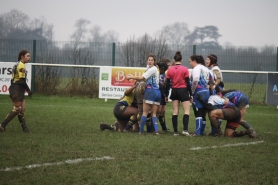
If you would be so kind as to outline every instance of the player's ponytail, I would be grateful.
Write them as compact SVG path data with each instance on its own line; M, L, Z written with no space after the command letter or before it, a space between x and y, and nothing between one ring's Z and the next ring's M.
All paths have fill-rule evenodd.
M174 60L177 62L181 62L182 58L181 52L179 51L177 51L174 56Z
M18 57L18 61L20 61L22 56L24 56L28 53L30 52L27 50L23 50L19 52Z

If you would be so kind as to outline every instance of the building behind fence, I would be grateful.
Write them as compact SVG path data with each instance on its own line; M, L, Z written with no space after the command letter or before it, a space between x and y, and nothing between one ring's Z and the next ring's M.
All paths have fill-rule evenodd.
M201 55L205 58L210 54L214 54L218 56L218 61L219 67L223 70L260 71L278 71L278 47L270 46L260 46L262 47L246 46L242 47L236 46L215 46L193 45L171 45L164 43L156 43L156 44L132 42L120 43L104 43L82 42L65 42L41 40L26 40L0 39L0 62L17 62L17 56L20 50L25 49L30 51L32 63L70 64L79 65L121 66L140 67L146 67L147 56L151 53L156 55L158 60L164 57L168 58L172 60L174 55L177 50L181 51L183 58L183 65L189 67L189 57L194 54ZM82 68L67 69L60 67L48 67L38 66L34 68L36 83L36 92L47 94L56 94L70 92L70 95L85 95L93 90L91 89L85 89L89 85L97 89L98 70ZM260 74L238 74L236 75L228 73L224 75L224 82L234 84L250 84L250 88L254 89L254 85L258 85L261 89L267 82L266 75ZM72 79L62 85L61 82L65 79ZM93 97L97 96L97 91L91 96ZM265 100L261 99L256 101L261 102Z

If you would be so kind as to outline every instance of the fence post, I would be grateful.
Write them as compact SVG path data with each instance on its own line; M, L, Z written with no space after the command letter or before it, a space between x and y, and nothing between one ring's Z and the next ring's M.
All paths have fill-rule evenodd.
M276 60L276 71L278 71L278 47L277 47Z
M31 89L34 94L35 88L35 66L32 66L32 76L31 80L32 78L31 85ZM36 63L36 40L33 40L33 52L32 59L32 63Z
M112 48L112 66L115 66L115 47L116 47L115 43L113 43Z
M193 55L196 55L196 45L193 45Z

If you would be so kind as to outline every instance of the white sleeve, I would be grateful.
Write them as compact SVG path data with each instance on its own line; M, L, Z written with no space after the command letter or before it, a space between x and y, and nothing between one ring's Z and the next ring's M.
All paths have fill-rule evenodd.
M209 103L213 105L224 105L225 101L226 100L217 95L211 95L208 100L208 104Z
M200 72L201 74L199 66L196 66L192 71L192 93L194 94L196 88L200 79Z
M148 69L147 70L142 76L146 79L147 79L152 76L152 75L156 73L157 70L155 66L152 67Z

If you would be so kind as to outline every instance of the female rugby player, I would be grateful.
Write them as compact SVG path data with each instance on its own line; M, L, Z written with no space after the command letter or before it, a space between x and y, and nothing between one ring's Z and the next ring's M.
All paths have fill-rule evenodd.
M204 64L204 60L202 56L196 55L192 55L189 60L190 61L190 65L193 69L192 72L192 84L193 102L193 106L194 114L196 118L196 131L194 135L195 136L200 136L204 134L205 127L206 125L206 121L204 120L206 112L205 108L202 104L196 97L199 93L202 96L204 101L207 101L210 95L209 88L208 90L207 85L208 83L211 87L212 86L214 82L210 72L203 64Z
M115 124L113 125L106 124L102 122L100 124L100 130L108 129L110 130L114 130L118 131L119 128L121 130L119 131L124 131L129 121L131 126L132 125L137 122L137 118L138 110L135 104L135 107L134 104L134 90L136 86L136 83L135 85L127 89L124 93L124 97L119 100L115 106L113 112L114 112L114 116L117 118L117 122L113 123Z
M140 131L139 134L143 134L144 126L146 123L147 116L150 110L151 110L152 114L152 121L155 131L156 134L159 134L158 130L157 115L156 116L159 104L160 105L161 94L159 88L159 72L157 68L155 63L156 59L155 55L149 55L147 60L148 68L142 76L126 76L127 79L140 80L146 80L146 86L144 94L143 107L143 113L141 119L140 127Z
M24 94L26 90L27 92L29 97L31 97L32 93L26 82L27 73L25 65L27 63L30 61L30 55L29 51L25 50L22 50L18 55L18 60L19 62L13 67L12 71L12 75L11 84L9 90L10 97L13 103L13 109L7 116L1 124L0 127L0 131L3 132L5 131L5 128L10 121L17 115L18 115L18 119L21 125L23 132L29 132L26 123L24 116L25 108L26 108L26 104Z

